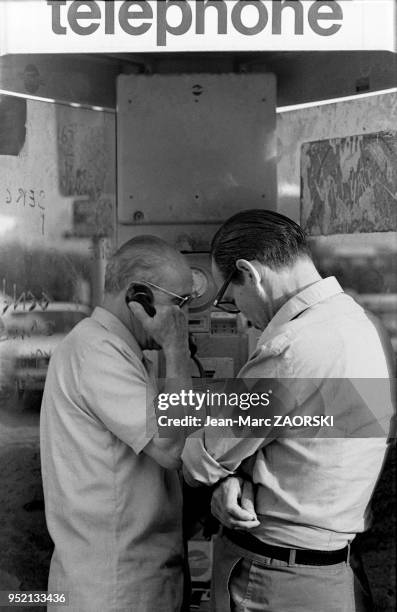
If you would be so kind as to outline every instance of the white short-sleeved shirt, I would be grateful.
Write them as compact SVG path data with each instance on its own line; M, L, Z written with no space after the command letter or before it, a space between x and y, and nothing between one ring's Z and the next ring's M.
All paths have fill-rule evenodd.
M166 470L141 451L153 436L152 425L155 419L148 408L148 394L154 393L154 386L142 361L142 351L129 331L114 315L98 307L91 316L78 324L57 348L51 359L43 399L41 418L41 456L47 525L55 546L50 568L49 591L67 591L70 595L70 610L118 612L122 610L145 612L179 611L182 596L183 548L181 528L181 511L182 505L180 479L176 470Z

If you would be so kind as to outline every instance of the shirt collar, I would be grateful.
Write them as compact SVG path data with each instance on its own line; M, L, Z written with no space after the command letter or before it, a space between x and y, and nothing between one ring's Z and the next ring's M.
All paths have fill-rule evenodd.
M275 328L280 326L290 321L310 307L344 291L335 277L329 277L318 281L306 288L291 298L279 309L266 328L265 332L267 333Z
M91 315L91 317L107 330L116 335L121 339L128 344L131 349L141 361L143 358L143 354L141 348L132 334L129 330L117 317L107 310L101 307L96 307Z

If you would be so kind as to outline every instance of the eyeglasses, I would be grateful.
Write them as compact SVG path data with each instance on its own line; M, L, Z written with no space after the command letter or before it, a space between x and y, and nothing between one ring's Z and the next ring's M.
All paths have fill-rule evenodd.
M236 272L236 269L234 268L229 275L221 287L215 298L213 302L213 306L222 311L233 314L237 314L240 313L240 310L233 301L229 300L222 300L223 297L232 279Z
M192 301L198 296L194 293L186 296L181 296L175 293L161 287L155 284L145 280L146 281L141 281L142 283L150 286L166 294L178 299L178 303L176 304L180 309Z

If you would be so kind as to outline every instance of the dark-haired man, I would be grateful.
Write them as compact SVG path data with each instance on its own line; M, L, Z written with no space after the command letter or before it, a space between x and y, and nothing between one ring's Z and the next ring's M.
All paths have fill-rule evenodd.
M163 347L166 365L165 392L190 386L188 337L186 317L181 309L191 298L192 275L185 258L162 240L147 235L127 242L111 257L106 270L104 304L73 329L57 348L52 356L45 387L41 417L41 454L47 525L55 546L51 564L48 591L66 593L69 598L68 610L90 612L105 611L180 612L182 606L184 567L181 512L182 508L180 478L177 471L184 439L156 437L155 420L150 399L156 392L156 385L142 350ZM153 299L154 317L147 316L142 306L135 301L127 305L126 294L135 287L142 296L142 287Z
M377 324L352 298L345 294L335 278L321 278L311 258L304 233L291 219L271 211L249 210L233 216L219 229L212 242L213 275L220 289L214 305L232 312L241 311L250 322L262 332L255 351L239 374L241 378L297 381L303 390L302 412L310 412L329 390L330 379L383 379L382 397L371 405L383 435L376 437L334 438L320 437L278 436L273 427L263 429L260 437L218 438L205 432L189 440L183 453L185 475L190 483L214 484L242 470L252 479L255 487L255 512L242 510L235 520L226 519L229 526L216 541L213 583L213 610L217 612L232 610L250 612L351 612L365 609L364 596L355 585L349 562L350 541L368 525L368 505L384 460L388 427L392 416L392 395L388 381L393 373L391 351ZM366 407L357 394L338 407L343 418L348 418L351 410L358 414L356 428L365 427ZM317 380L319 393L305 394L306 383L312 387ZM218 499L213 507L220 518L225 519Z

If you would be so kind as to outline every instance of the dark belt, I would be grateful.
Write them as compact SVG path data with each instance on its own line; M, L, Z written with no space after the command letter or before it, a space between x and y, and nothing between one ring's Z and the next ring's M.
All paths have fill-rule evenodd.
M292 561L296 564L307 565L332 565L347 561L348 557L348 547L333 551L326 551L305 549L305 550L285 548L269 545L261 541L251 534L245 532L224 528L223 533L229 540L240 547L258 555L283 561L288 562Z

